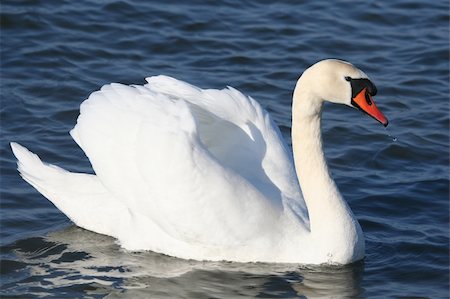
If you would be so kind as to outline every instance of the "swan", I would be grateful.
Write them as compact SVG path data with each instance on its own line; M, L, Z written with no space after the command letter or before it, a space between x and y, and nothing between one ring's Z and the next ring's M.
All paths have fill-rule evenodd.
M19 174L77 225L87 230L114 237L123 248L133 251L148 250L184 259L219 261L317 264L347 264L362 259L365 253L365 243L362 229L330 175L322 149L321 132L321 114L324 100L359 109L387 127L388 121L372 100L377 89L364 72L347 62L329 58L316 63L303 72L296 85L293 94L292 117L292 156L278 129L267 112L253 99L230 87L221 90L200 88L167 76L146 77L147 84L129 86L115 83L106 85L91 94L81 105L77 124L69 133L89 158L95 174L74 173L41 161L39 157L17 143L11 142L11 148L18 161Z

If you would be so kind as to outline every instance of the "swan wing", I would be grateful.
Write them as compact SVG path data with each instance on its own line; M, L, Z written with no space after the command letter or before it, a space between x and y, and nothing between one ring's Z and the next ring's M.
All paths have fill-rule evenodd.
M262 238L266 235L275 234L277 222L284 208L284 200L298 199L298 190L290 185L293 178L292 167L285 148L269 117L255 101L230 88L223 90L202 90L186 83L167 77L160 76L147 79L148 84L141 86L128 86L120 84L110 84L95 92L81 105L79 117L71 135L87 155L100 182L114 197L119 199L133 217L149 221L172 238L190 243L229 245L253 238ZM141 236L137 236L132 247L138 249Z
M232 87L220 90L214 89L202 89L182 81L163 75L148 78L146 87L158 93L162 93L173 99L183 99L188 103L198 124L198 133L203 143L206 147L222 165L229 167L249 181L272 200L284 205L293 210L303 223L308 226L309 222L305 203L300 190L291 155L278 127L274 123L269 114L252 97L248 97Z

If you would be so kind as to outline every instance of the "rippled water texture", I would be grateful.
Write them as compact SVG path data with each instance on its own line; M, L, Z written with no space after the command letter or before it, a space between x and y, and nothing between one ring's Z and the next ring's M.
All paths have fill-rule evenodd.
M203 297L227 298L242 296L278 297L317 296L358 297L383 297L406 296L444 298L448 296L449 209L449 112L448 1L284 1L271 4L260 1L212 1L208 4L192 1L45 1L5 1L1 2L1 213L1 294L5 296L104 297ZM326 155L336 181L361 224L366 236L366 259L362 262L340 268L260 264L204 263L181 260L148 252L134 253L125 252L110 238L77 228L59 211L19 177L8 142L12 140L22 143L40 155L46 161L78 172L92 172L88 160L68 135L77 118L79 105L92 91L109 82L142 84L146 76L160 74L170 75L203 87L221 88L230 85L257 99L270 112L289 142L291 93L297 78L312 63L330 56L351 61L369 74L378 87L377 104L391 121L387 131L371 119L354 110L329 104L325 107L323 124Z

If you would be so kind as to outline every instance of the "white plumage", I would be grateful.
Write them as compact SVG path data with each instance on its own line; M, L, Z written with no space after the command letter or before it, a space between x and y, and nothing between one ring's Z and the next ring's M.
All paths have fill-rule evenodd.
M359 226L345 203L339 203L336 217L344 220L328 220L332 226L342 227L342 236L334 239L347 244L330 245L330 235L313 233L307 210L308 198L303 199L292 159L278 129L273 123L268 113L253 99L230 87L222 90L202 89L166 76L147 77L148 84L141 86L110 84L93 93L81 105L77 123L70 134L88 156L96 175L68 172L56 166L45 164L34 154L16 143L10 143L18 161L18 168L23 178L51 201L77 225L86 229L115 237L124 248L131 250L150 250L186 259L211 260L318 263L346 263L362 258L364 254L364 241ZM333 64L339 73L362 74L355 67L338 61L328 60L327 64ZM342 201L341 195L326 182L319 187L318 201L328 193ZM312 159L323 153L311 150ZM347 87L342 87L343 91L337 97L348 93ZM304 138L320 138L320 129L317 135Z

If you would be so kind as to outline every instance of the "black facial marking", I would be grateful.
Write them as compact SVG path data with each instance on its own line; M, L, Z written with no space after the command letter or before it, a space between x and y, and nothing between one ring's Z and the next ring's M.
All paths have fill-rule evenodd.
M350 82L352 90L352 99L356 97L364 88L367 88L369 95L374 96L376 95L377 91L376 87L375 86L370 80L366 78L362 78L354 79L350 77L346 76L345 80ZM366 96L366 100L370 106L371 104L370 98L368 101L368 96Z
M365 97L367 103L370 107L372 105L372 101L369 94L368 90L366 90Z

